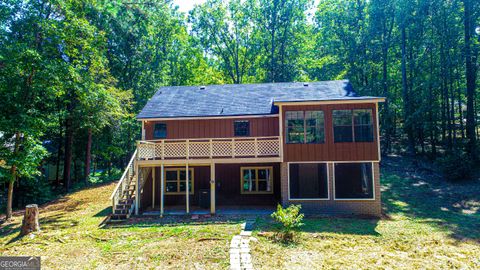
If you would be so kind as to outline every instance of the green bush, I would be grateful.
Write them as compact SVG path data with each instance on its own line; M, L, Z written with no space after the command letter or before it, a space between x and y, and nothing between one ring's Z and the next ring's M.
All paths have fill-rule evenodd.
M304 215L300 213L301 207L300 205L291 205L286 208L284 208L279 204L276 211L270 215L278 224L276 238L281 240L285 242L289 242L294 240L295 234L298 230L303 224L302 222L304 217Z
M448 153L443 157L439 159L438 164L444 176L447 180L454 181L458 181L465 180L470 178L473 167L472 161L470 160L468 156L460 151L455 151L457 152L452 152Z

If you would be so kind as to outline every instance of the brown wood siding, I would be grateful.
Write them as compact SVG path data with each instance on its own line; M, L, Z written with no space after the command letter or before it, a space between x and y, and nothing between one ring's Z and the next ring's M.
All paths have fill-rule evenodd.
M227 205L275 205L281 200L280 196L281 192L280 177L280 163L274 163L270 164L266 163L259 164L216 164L216 206ZM240 167L254 167L256 166L261 167L269 166L273 167L273 194L241 194L240 190L241 186L240 181L241 176ZM210 190L210 166L191 166L194 170L194 194L190 196L190 205L197 206L199 202L200 189ZM152 208L152 175L150 174L145 182L141 199L141 210ZM186 198L184 194L177 195L165 195L164 200L165 206L182 205L186 205ZM156 167L155 198L155 208L160 208L160 190L161 186L160 181L161 178L160 167ZM180 167L167 167L170 168L185 168L185 166Z
M203 138L225 138L234 137L234 121L239 120L250 120L250 136L254 137L271 136L279 136L279 124L278 117L265 117L247 118L231 119L210 119L186 120L147 121L145 124L145 140L153 140L153 131L155 123L167 123L167 139L180 139Z
M278 163L274 164L263 163L261 164L216 164L216 200L218 206L225 205L276 205L280 200L280 166ZM241 167L267 167L269 166L273 167L273 194L241 194Z
M282 118L284 122L286 111L322 110L325 116L325 143L319 144L285 144L286 131L285 124L283 122L283 150L285 162L308 161L350 161L373 160L379 160L378 154L377 121L376 107L375 103L367 103L363 104L340 104L318 105L282 105ZM333 131L332 114L332 110L341 110L344 109L372 109L373 113L374 142L350 142L334 143Z

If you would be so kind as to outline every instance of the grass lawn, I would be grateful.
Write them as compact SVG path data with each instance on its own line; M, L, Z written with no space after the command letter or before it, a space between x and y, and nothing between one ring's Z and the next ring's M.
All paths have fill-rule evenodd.
M413 165L401 159L390 158L383 161L382 174L382 197L386 217L379 220L328 218L307 219L296 244L285 245L271 241L272 225L270 220L258 219L258 225L254 234L258 241L251 243L253 262L258 269L436 269L480 269L480 185L479 181L459 184L447 184L437 176L425 170L415 169Z
M42 207L40 211L40 225L42 231L33 238L28 237L18 238L19 226L21 222L22 216L18 214L11 223L1 225L0 230L0 255L29 255L42 256L42 267L46 269L202 269L217 269L228 268L229 264L228 252L231 236L240 233L240 220L223 220L219 218L192 222L192 219L184 219L182 223L173 225L175 220L166 218L162 220L149 220L109 227L100 228L99 225L109 212L109 197L114 187L113 183L76 192L48 205Z
M386 216L379 220L340 218L307 218L297 244L286 245L274 242L268 236L272 234L272 224L270 218L258 218L254 236L257 240L250 242L254 267L260 269L427 269L444 269L449 268L480 269L480 183L447 184L433 173L415 168L408 160L389 158L382 163L382 199ZM33 255L42 256L42 266L46 269L129 269L145 268L170 269L228 269L228 251L230 239L240 232L241 219L219 217L197 220L172 218L135 220L123 225L98 227L109 212L109 197L115 185L109 184L78 191L40 208L40 224L42 231L33 237L18 238L21 213L16 213L13 222L0 225L0 255Z

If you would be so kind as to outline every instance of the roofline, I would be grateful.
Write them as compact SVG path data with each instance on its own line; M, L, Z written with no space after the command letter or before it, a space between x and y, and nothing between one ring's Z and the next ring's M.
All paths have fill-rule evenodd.
M374 103L385 102L386 99L382 97L377 97L373 98L369 98L353 99L323 100L313 100L307 101L309 100L289 101L274 101L275 106L276 105L295 105L299 104L306 105L316 105L337 104L355 104Z
M169 117L162 117L154 118L156 117L148 118L137 118L137 121L156 121L177 120L186 120L217 119L235 119L256 118L260 118L277 117L280 115L278 114L263 114L261 115L230 115L208 116L191 116Z

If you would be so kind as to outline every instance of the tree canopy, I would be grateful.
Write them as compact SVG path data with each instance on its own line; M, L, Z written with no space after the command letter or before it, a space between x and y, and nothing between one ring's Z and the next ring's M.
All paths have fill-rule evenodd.
M195 85L349 79L361 95L385 96L387 100L381 107L382 153L402 153L427 156L432 159L454 152L464 153L465 157L476 162L478 158L478 84L480 41L480 2L471 0L358 0L208 0L185 15L171 0L139 2L84 0L8 0L0 3L0 178L8 185L9 203L12 204L14 182L21 186L33 181L42 181L46 186L68 191L73 184L81 182L98 171L113 177L115 169L124 167L140 136L140 126L134 117L159 87L165 85ZM45 172L46 165L55 167L54 182Z

